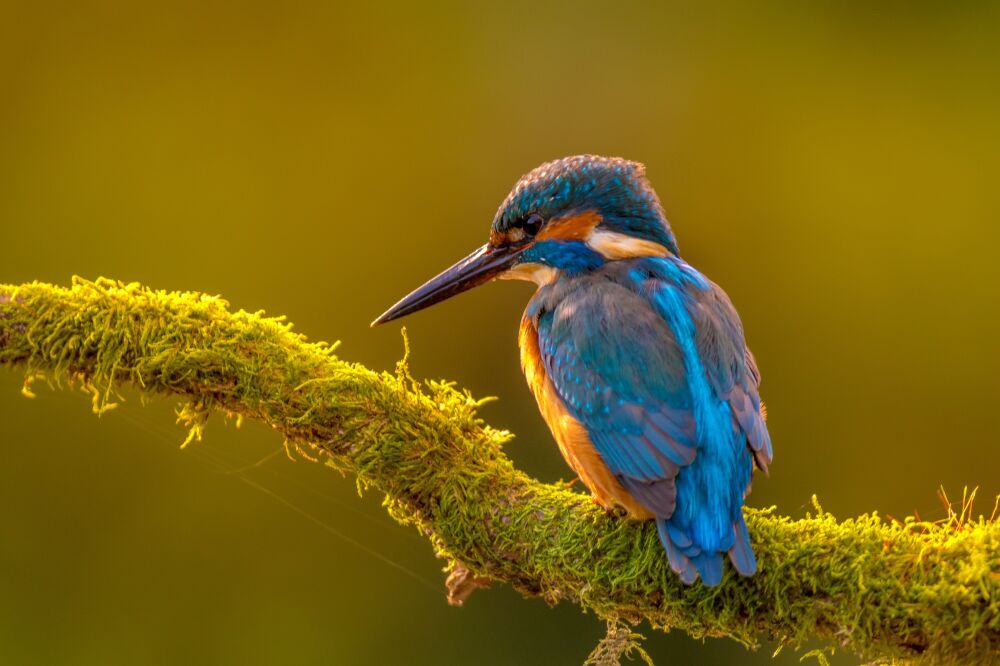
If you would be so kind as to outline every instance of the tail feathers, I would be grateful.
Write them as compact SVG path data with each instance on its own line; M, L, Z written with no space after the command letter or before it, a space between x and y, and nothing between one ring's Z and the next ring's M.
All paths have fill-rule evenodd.
M668 533L667 528L667 521L662 519L657 519L656 523L661 543L664 547L668 558L668 562L671 568L679 577L682 582L687 585L693 584L698 577L698 573L692 561L685 555L681 551L674 543Z
M666 552L670 567L685 585L691 585L700 577L705 586L714 587L721 582L723 575L723 557L721 552L704 552L694 544L689 536L665 519L657 519L656 523L660 540ZM728 551L729 557L738 573L744 576L749 576L756 572L756 559L750 546L748 530L741 514L738 520L733 526L734 534L733 546Z
M717 585L721 582L723 574L723 561L721 553L714 553L704 552L699 555L692 558L691 559L697 569L704 584L709 587L713 587Z
M728 552L730 559L738 573L744 576L751 576L757 571L757 565L755 555L750 545L750 539L746 523L741 513L738 519L733 525L735 538L733 547Z

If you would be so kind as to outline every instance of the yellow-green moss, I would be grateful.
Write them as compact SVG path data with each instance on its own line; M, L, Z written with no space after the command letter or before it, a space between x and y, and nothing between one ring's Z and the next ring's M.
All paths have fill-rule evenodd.
M514 468L501 449L510 434L487 427L476 417L477 401L443 382L418 386L405 372L379 373L336 358L330 345L309 342L281 319L229 309L225 300L201 294L153 291L135 284L75 279L70 289L43 284L0 285L0 362L56 382L80 381L90 388L97 412L113 404L115 384L130 383L149 393L180 395L188 404L181 416L198 436L208 413L217 409L269 423L293 445L322 453L328 465L356 474L359 484L385 492L388 511L401 522L415 525L443 556L462 562L475 575L509 583L524 593L578 603L612 619L648 620L656 627L679 628L695 636L727 636L749 645L763 635L796 646L813 637L840 645L870 660L914 659L926 663L972 664L1000 661L1000 523L980 518L935 523L885 521L875 513L839 522L821 510L799 521L751 508L746 513L761 571L745 580L729 574L718 588L684 587L669 570L652 525L605 513L582 494L532 480Z

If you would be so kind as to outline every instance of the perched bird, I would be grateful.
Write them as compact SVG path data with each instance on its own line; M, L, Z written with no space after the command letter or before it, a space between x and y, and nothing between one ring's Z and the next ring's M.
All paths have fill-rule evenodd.
M723 554L727 553L737 572L749 577L757 568L742 510L754 465L766 472L773 456L758 388L760 377L737 314L725 292L680 258L676 239L641 164L623 159L581 155L545 163L521 178L499 208L492 224L489 242L402 299L373 322L372 326L407 315L496 278L531 280L539 285L522 316L519 338L523 371L564 458L603 507L623 507L632 518L654 519L670 565L684 583L719 584L723 575Z

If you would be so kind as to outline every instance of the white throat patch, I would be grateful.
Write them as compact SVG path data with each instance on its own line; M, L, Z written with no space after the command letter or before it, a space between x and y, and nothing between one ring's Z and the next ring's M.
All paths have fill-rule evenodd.
M555 281L559 277L560 273L558 269L538 263L526 263L519 264L499 276L500 279L507 279L531 281L541 286L549 284Z
M653 241L637 238L613 231L598 229L593 229L586 239L587 245L607 259L612 260L624 259L647 256L665 257L671 255L668 249L662 245Z

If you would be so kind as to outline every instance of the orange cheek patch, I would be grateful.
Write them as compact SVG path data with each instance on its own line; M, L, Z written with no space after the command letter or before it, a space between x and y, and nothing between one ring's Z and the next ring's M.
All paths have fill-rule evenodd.
M590 210L577 214L551 219L541 230L536 237L539 240L549 239L568 240L578 240L585 241L602 220L602 216L596 211Z

